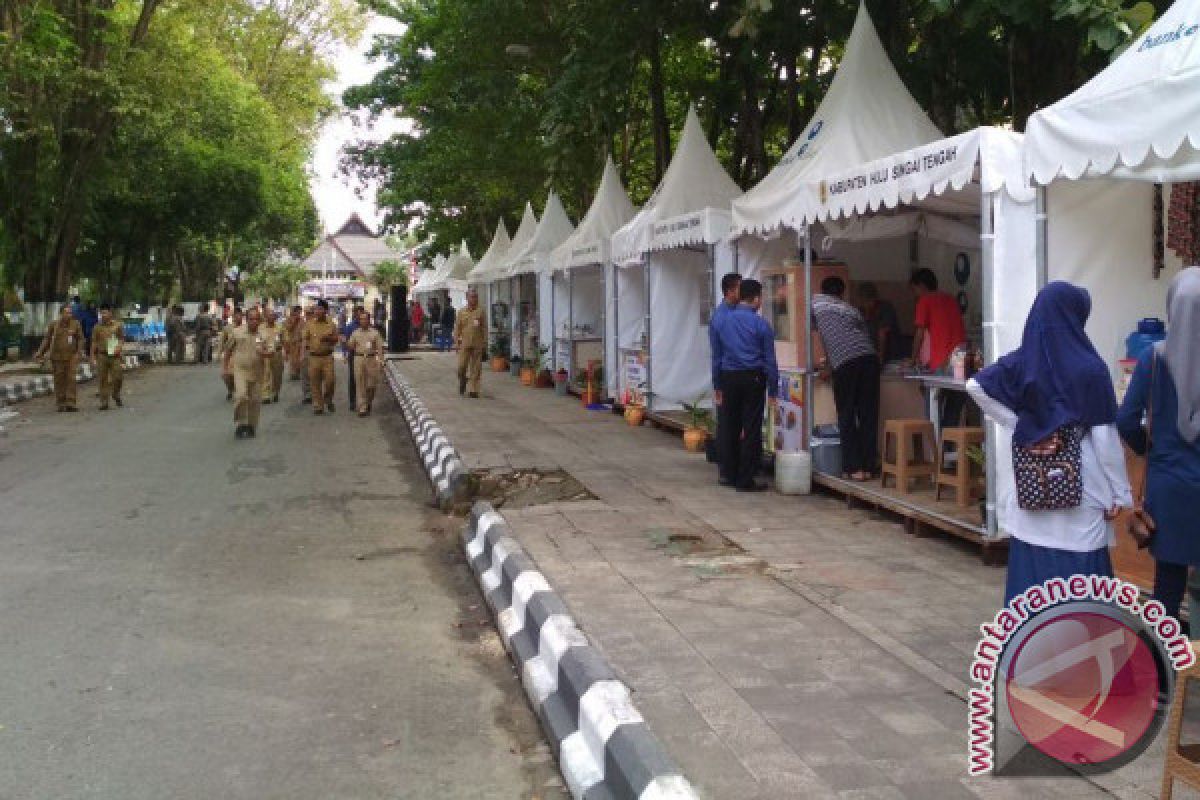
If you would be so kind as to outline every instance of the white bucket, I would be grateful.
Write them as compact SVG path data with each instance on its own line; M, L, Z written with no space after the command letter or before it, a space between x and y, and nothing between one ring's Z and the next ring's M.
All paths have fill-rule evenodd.
M812 461L809 452L788 452L775 454L775 480L777 489L781 494L798 495L806 495L811 493L812 481Z

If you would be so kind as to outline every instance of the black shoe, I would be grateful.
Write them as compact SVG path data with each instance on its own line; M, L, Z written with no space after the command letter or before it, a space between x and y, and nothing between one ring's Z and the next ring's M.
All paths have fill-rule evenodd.
M78 408L74 406L66 406L63 410L67 412L78 412Z
M302 401L302 404L311 404L312 400L310 396L305 396Z
M105 411L109 410L109 405L107 404L103 404L99 406L99 410L101 411Z
M336 411L334 404L331 402L327 404L327 408L330 413L332 413Z
M718 478L718 485L725 487L734 487L736 483L732 480L724 478Z
M226 400L227 402L232 401L233 397L232 392L228 392L230 393L227 393Z
M246 437L247 425L238 425L235 430L235 438L242 439Z
M466 380L463 378L459 378L459 393L461 397L466 391Z
M468 392L468 397L476 399L480 398L479 397L479 393L475 392L470 392L469 394Z
M256 430L254 427L247 425L246 430L248 438L254 438L256 434Z
M322 415L324 414L324 410L320 408L314 408L313 412L315 416L316 415Z
M746 484L741 484L736 487L736 490L740 492L760 492L765 491L769 488L767 484L759 482L753 482Z
M272 396L272 402L274 403L278 403L279 401L279 396L277 393Z
M122 399L118 396L114 395L113 400L117 407L123 407L123 403Z

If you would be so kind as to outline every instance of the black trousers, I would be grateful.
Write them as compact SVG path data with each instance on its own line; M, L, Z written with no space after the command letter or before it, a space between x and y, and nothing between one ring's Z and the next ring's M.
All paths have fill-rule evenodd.
M834 370L832 380L840 434L843 470L848 473L861 472L872 472L876 469L878 455L877 451L880 384L880 368L876 356L865 356L849 361Z
M762 447L762 427L767 386L765 373L755 370L722 371L720 377L723 400L718 412L719 453L722 477L741 487L752 484L761 461Z
M1163 604L1168 615L1178 618L1187 590L1187 585L1189 573L1189 565L1182 565L1156 560L1155 565L1155 576L1153 598ZM1192 631L1196 632L1198 622L1194 620L1188 620Z

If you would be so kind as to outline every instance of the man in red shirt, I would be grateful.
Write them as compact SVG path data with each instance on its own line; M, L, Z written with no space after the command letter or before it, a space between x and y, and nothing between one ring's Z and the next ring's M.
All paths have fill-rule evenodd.
M931 371L945 374L949 367L949 358L956 348L967 343L967 336L960 309L955 298L949 294L938 290L937 276L930 269L920 269L915 272L910 280L910 284L917 298L915 314L915 333L913 341L913 363ZM959 422L965 397L959 392L946 392L941 415L942 426L956 426Z

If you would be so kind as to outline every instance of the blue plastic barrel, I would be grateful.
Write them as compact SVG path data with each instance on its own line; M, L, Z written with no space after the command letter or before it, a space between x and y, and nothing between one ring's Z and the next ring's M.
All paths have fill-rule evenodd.
M1126 359L1136 360L1145 350L1166 338L1166 329L1164 321L1158 318L1144 318L1139 322L1136 330L1126 338Z

